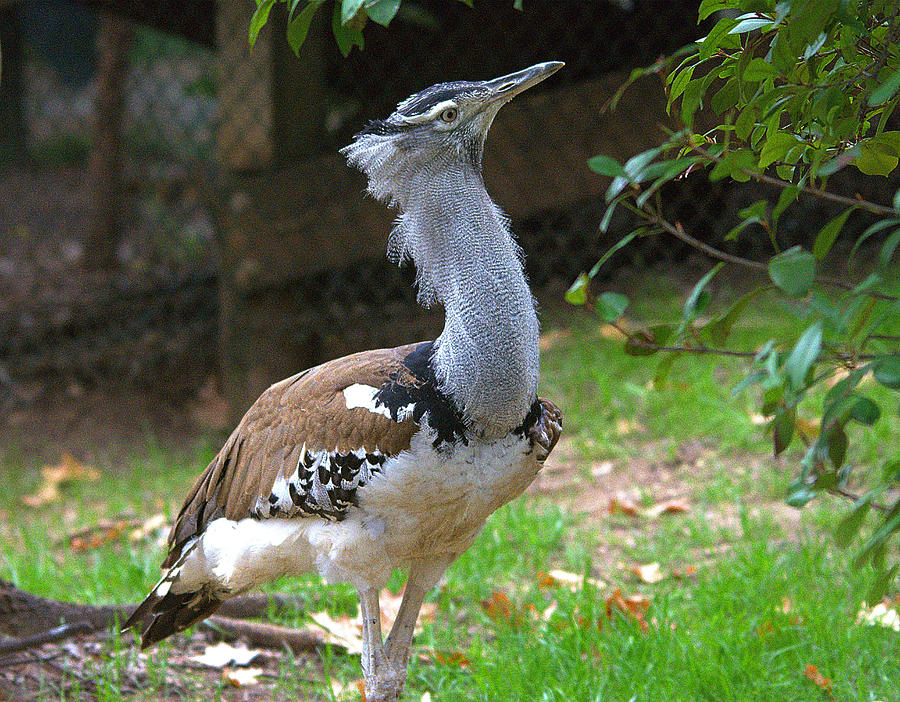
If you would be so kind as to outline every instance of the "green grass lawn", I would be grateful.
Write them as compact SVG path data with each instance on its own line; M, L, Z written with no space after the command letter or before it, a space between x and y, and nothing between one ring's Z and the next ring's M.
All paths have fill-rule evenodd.
M656 360L630 357L592 321L562 309L547 314L548 346L543 355L543 394L559 403L565 415L565 437L546 473L563 477L552 489L537 489L493 515L473 548L451 567L444 584L431 595L438 612L417 640L417 650L462 654L468 665L413 658L406 698L418 701L426 691L435 700L605 700L900 700L900 634L889 629L855 624L870 576L851 567L853 553L831 545L831 528L849 504L824 496L797 513L780 502L801 453L794 447L778 462L769 459L771 443L751 417L758 410L754 393L732 396L731 389L742 376L742 362L711 357L679 359L664 390L651 389ZM62 500L43 508L25 508L19 500L39 484L37 465L6 450L0 470L6 488L0 498L0 576L37 595L81 602L136 602L156 580L162 552L157 545L123 539L85 553L72 553L58 540L73 530L125 512L143 516L176 510L184 493L217 448L207 440L190 452L156 446L151 437L125 465L101 466L103 481L65 486ZM319 658L293 661L287 655L275 680L267 681L272 698L332 699L330 680L347 683L360 677L358 659L327 652ZM874 432L857 431L850 456L863 481L887 449L900 444L900 421L887 393L866 385L886 408ZM298 593L310 611L326 609L335 617L355 612L355 597L348 587L326 588L314 577L282 580L270 589ZM144 699L182 697L171 679L194 675L166 661L182 639L176 638L149 652L149 687L139 696ZM119 700L122 669L138 654L130 636L112 639L96 670L102 700ZM609 496L620 489L634 490L642 507L675 493L688 499L689 511L652 518L607 513ZM773 302L764 300L735 333L735 345L755 349L773 325L798 324ZM635 303L635 318L650 319L679 304L679 288L661 279L645 286L646 294ZM641 594L649 601L644 627L633 617L607 611L607 600L617 587L626 596ZM538 573L557 568L604 582L573 589L545 584ZM666 577L656 584L641 582L628 568L657 561ZM512 604L512 616L492 616L481 603L504 593ZM832 682L831 697L803 675L810 663ZM302 626L308 622L300 611L279 614L279 623ZM212 685L199 697L230 696L222 685ZM60 693L48 682L44 699L60 699ZM807 399L810 414L821 397ZM700 444L686 460L685 446Z

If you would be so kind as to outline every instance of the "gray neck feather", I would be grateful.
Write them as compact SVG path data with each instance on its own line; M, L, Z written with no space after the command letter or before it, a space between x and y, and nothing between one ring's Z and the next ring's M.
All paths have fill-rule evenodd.
M510 231L508 220L490 198L474 161L456 158L440 164L432 164L407 176L410 187L397 199L404 209L391 236L390 250L393 257L411 257L417 265L420 301L427 306L439 302L446 310L445 328L436 342L435 371L444 391L450 394L484 437L500 436L521 424L536 396L539 370L538 323L533 299L522 268L521 252Z

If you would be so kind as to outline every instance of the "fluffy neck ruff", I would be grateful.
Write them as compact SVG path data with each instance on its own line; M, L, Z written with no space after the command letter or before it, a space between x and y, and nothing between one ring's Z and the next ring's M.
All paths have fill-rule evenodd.
M536 396L539 369L538 323L533 299L522 268L521 252L510 231L508 220L486 193L477 160L466 153L458 154L412 168L408 162L398 166L406 172L398 179L395 171L389 182L406 184L402 192L389 191L389 199L403 209L390 238L389 255L395 262L408 258L415 263L418 273L419 301L426 306L441 304L446 310L445 328L436 343L435 372L442 390L450 395L484 438L499 436L521 424ZM370 175L370 191L384 199L383 181ZM379 163L379 168L398 167L389 157Z

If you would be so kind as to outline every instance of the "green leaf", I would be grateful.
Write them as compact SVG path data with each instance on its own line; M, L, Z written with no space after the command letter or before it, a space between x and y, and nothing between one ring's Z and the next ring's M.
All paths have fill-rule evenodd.
M565 300L571 304L576 305L584 305L587 301L587 294L590 281L587 275L582 272L571 285L565 294Z
M751 17L739 21L733 28L729 30L728 34L740 34L767 27L773 24L773 20L764 18Z
M600 317L606 322L610 323L614 322L620 317L627 307L629 303L628 298L624 295L614 292L604 292L597 297L595 308Z
M771 279L777 287L791 297L802 297L809 293L814 281L816 263L814 256L798 245L773 257L769 260L768 271Z
M773 222L777 222L784 211L789 205L795 202L800 192L800 188L796 185L792 185L783 189L775 206L772 212L772 218Z
M789 410L783 407L779 407L774 418L771 423L771 427L773 432L773 439L774 455L778 456L788 447L793 437L796 418L794 409Z
M827 439L828 453L829 459L836 469L840 469L843 465L848 445L848 438L846 433L842 427L834 427L828 434Z
M297 56L299 51L306 38L312 20L318 7L318 3L309 3L297 16L292 18L289 22L286 30L288 44Z
M773 163L781 159L795 146L800 143L796 137L792 134L778 131L767 138L760 152L759 163L759 168L764 169Z
M733 0L702 0L698 10L698 23L705 19L710 15L720 10L732 8Z
M887 267L897 247L900 242L900 228L890 234L883 244L879 253L879 265L882 267Z
M694 66L690 66L678 72L672 82L669 91L669 104L671 105L684 91L691 79L694 70Z
M866 229L857 239L850 252L850 256L853 256L862 243L874 234L884 229L894 226L900 225L900 218L892 218L878 221Z
M653 355L658 352L657 344L652 336L647 331L639 330L630 335L625 343L624 350L626 354L633 356L648 356Z
M900 564L896 564L888 570L878 574L875 579L872 585L868 591L866 597L866 602L879 602L884 598L888 591L895 576L900 568Z
M867 175L878 175L885 176L890 174L898 164L898 156L886 145L869 140L858 143L859 154L853 163L861 172Z
M592 268L588 275L589 278L593 278L597 274L604 263L617 251L622 248L635 238L642 231L639 229L631 232L621 239L608 250L603 255Z
M878 361L873 368L873 375L876 381L888 388L896 390L900 390L900 356L889 356Z
M668 377L675 360L681 355L678 353L668 353L661 358L657 366L653 381L654 390L659 391L665 389Z
M742 77L744 81L761 81L778 75L777 69L763 58L757 57L750 60L743 72Z
M859 397L853 405L850 414L850 418L866 426L871 426L875 424L880 417L881 413L880 407L868 397Z
M838 523L835 532L835 541L838 546L845 549L859 532L862 524L870 510L871 506L871 495L867 495L859 501L851 512Z
M894 459L886 462L882 469L882 480L886 483L900 482L900 459Z
M704 289L716 273L723 267L724 263L718 263L697 282L688 297L684 305L682 313L685 320L689 319L700 313L705 304L701 302ZM707 298L706 303L709 303Z
M767 288L761 287L750 291L741 296L738 300L734 302L726 312L715 319L704 328L708 333L713 344L717 346L722 346L726 343L734 324L752 299Z
M785 362L784 367L793 388L799 390L806 386L806 376L809 370L818 358L822 348L823 332L822 323L819 321L807 328L798 340Z
M891 99L900 87L900 70L896 70L893 74L888 77L883 83L870 94L867 101L869 106L879 105Z
M346 25L349 21L355 17L358 12L364 5L364 0L341 0L341 7L340 18L341 24Z
M817 235L813 245L813 254L816 259L821 260L826 256L844 225L851 212L857 208L855 206L851 206L824 226Z
M619 177L628 178L627 173L621 164L613 158L603 155L597 155L588 160L588 167L593 171L601 175L612 177Z
M254 45L260 31L267 21L271 10L276 0L258 0L257 8L251 18L249 30L249 42L251 47Z
M402 0L373 0L365 3L365 9L368 17L378 24L387 27L391 21L396 16Z
M332 32L339 49L344 57L348 56L353 46L363 47L364 43L362 32L359 28L351 26L356 23L344 24L342 21L342 5L336 1L334 7L334 11L332 15Z
M803 507L810 501L816 497L817 493L814 487L809 485L802 479L797 479L789 485L786 499L786 503L790 506L797 508Z

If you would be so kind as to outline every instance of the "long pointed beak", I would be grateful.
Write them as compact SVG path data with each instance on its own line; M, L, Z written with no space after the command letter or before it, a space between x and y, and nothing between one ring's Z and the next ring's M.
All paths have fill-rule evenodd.
M546 79L564 66L564 62L556 61L552 61L537 64L525 69L486 82L484 86L491 91L492 95L486 99L485 106L501 101L505 103L513 97Z

